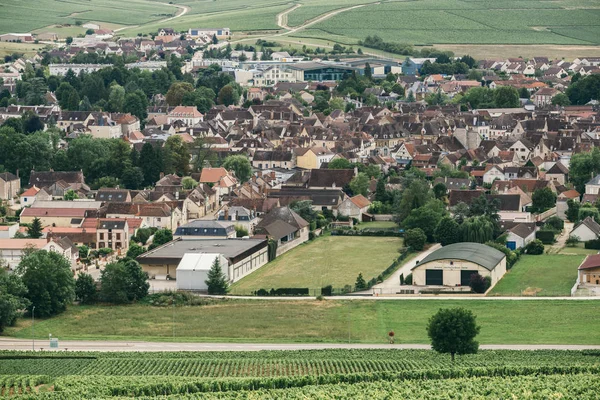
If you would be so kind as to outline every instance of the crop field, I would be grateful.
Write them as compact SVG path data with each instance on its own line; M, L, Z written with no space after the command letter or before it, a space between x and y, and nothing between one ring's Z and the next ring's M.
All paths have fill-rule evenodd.
M398 250L403 246L402 239L393 237L351 237L327 236L294 248L261 268L257 271L235 283L232 287L232 294L248 294L259 289L284 288L321 288L330 284L335 288L342 288L346 285L353 286L360 272L366 281L378 276L399 256Z
M591 399L600 387L596 374L600 372L599 351L481 351L477 354L460 356L453 363L448 355L442 355L426 350L314 350L300 351L144 353L26 352L0 352L0 392L13 398L46 399L133 397L139 398L171 395L175 398L254 399L390 398L391 393L398 394L399 398L436 398L443 393L461 393L462 398L484 395L488 398L517 398L528 393L530 399L542 399L552 393L557 398L567 394L572 398Z
M73 24L77 21L95 21L126 25L141 24L175 15L178 9L172 6L145 0L129 0L125 2L114 0L98 0L78 1L56 0L38 0L34 1L18 0L0 0L0 33L13 32L27 32L55 24Z
M387 343L387 333L392 330L396 331L398 343L428 344L426 326L429 318L441 308L464 307L473 312L482 328L478 340L483 344L563 344L600 345L600 319L587 317L596 313L600 304L592 300L447 300L324 300L250 300L237 299L213 301L203 306L160 307L141 304L126 306L72 306L64 314L48 319L36 319L35 326L36 339L45 340L49 334L64 340L144 340L158 342L247 342L270 343ZM3 335L25 339L31 338L31 320L21 318L15 327L7 327Z

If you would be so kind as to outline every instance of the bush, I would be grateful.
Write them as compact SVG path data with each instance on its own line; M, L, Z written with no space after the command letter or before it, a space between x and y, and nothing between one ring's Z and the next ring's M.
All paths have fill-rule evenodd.
M236 235L237 238L241 238L244 237L249 236L248 230L245 228L241 226L236 225L235 227Z
M556 216L554 216L547 219L545 224L545 228L548 227L558 232L562 231L564 228L564 221L560 218Z
M573 235L569 236L565 243L566 243L566 245L570 247L574 247L580 242L580 238L576 235Z
M321 294L324 296L331 296L333 291L333 289L332 285L330 285L323 287L321 290Z
M309 240L314 240L316 236L315 236L314 232L310 231L312 232L309 232Z
M427 237L424 232L421 228L413 228L415 229L410 229L406 231L404 237L404 241L405 245L411 248L416 251L421 251L424 247L427 240Z
M507 269L509 269L519 260L520 256L520 252L516 250L512 251L509 249L504 245L494 242L486 242L485 244L502 252L506 255L507 261Z
M311 222L310 223L310 231L315 231L313 230L317 229L317 221L313 221Z
M264 289L260 289L254 293L258 296L304 296L309 294L309 288L283 288L273 289L273 288L269 291Z
M85 273L80 273L75 283L75 293L76 297L80 302L82 304L93 304L96 300L97 292L96 285L92 276Z
M367 288L367 284L363 276L360 272L356 279L355 285L355 289L356 291L363 290Z
M541 230L536 232L536 238L544 244L553 244L555 241L554 236L555 238L555 232L550 230Z
M491 283L491 282L486 280L483 276L478 273L473 273L470 278L469 285L471 288L473 292L481 294L486 292L486 290L490 287Z
M586 241L584 245L585 249L589 249L600 250L600 240L598 239L594 240Z
M526 254L533 255L539 255L544 253L544 244L539 240L538 239L531 241L525 248L525 250Z
M405 279L404 280L404 284L407 285L412 285L413 280L412 273L408 275L407 275Z

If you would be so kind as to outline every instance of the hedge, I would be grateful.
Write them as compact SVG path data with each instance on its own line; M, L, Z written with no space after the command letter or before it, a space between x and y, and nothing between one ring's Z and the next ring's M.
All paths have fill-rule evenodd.
M589 249L600 250L600 240L598 239L594 240L590 240L586 242L585 243L584 245L585 249Z
M365 236L388 237L403 237L403 233L400 232L387 230L388 231L382 230L373 231L369 230L362 230L340 229L336 229L331 231L331 236Z
M554 231L546 230L541 230L536 232L536 239L538 239L544 244L552 244L556 241L554 239L555 235Z
M254 293L258 296L305 296L309 295L309 288L282 288L274 289L272 288L269 292L265 289L259 289Z

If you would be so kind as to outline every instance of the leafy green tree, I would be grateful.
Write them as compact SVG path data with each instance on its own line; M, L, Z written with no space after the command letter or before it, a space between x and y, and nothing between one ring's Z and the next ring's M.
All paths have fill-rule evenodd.
M125 187L125 188L134 190L139 189L143 187L144 179L144 175L142 169L138 167L134 167L129 164L123 171L121 177L121 181Z
M460 240L460 228L458 223L453 217L447 216L442 218L436 228L434 236L436 241L440 243L443 246L459 242Z
M16 323L18 317L22 315L22 310L27 308L29 305L29 301L26 296L27 294L27 288L18 275L9 273L2 267L0 267L0 334L4 329L5 327L12 326Z
M166 95L166 99L167 103L171 106L177 106L182 104L185 95L194 92L194 88L192 84L185 82L176 82L171 85Z
M401 222L409 215L412 210L423 206L429 200L432 198L429 185L425 180L418 179L414 179L406 188L402 193L401 199L396 214L396 220Z
M87 259L88 256L90 252L90 248L89 247L85 245L82 245L78 248L79 252L79 258L82 259Z
M421 228L410 229L406 230L404 237L404 244L412 249L416 251L421 251L424 247L427 240L427 236Z
M146 251L144 247L141 246L136 243L131 243L126 254L126 257L130 258L135 260L135 259Z
M582 105L587 103L591 100L596 100L600 99L600 74L593 74L591 75L577 79L567 88L566 93L570 100L570 103L576 105Z
M189 175L190 165L190 155L188 147L183 141L181 136L178 135L174 135L168 138L163 149L163 154L164 172L170 174L174 173L183 176Z
M332 110L344 110L345 108L345 103L343 99L338 97L333 97L329 102L329 108Z
M460 226L460 241L465 242L485 243L494 239L496 230L495 222L489 218L484 216L477 216L466 219Z
M435 230L443 217L447 215L447 212L443 203L438 200L430 200L423 206L413 210L410 213L404 220L402 224L405 229L421 228L426 235L429 242L433 242Z
M236 236L238 238L242 238L250 235L247 229L241 226L237 225L235 226Z
M155 148L151 143L147 142L143 146L140 155L140 163L139 167L142 169L144 176L144 186L150 186L155 184L159 180L162 169L162 157L160 148Z
M527 244L525 248L525 252L526 254L535 255L540 255L544 253L544 248L545 250L544 244L539 239L535 239Z
M363 290L368 288L367 284L361 272L359 274L356 279L355 286L355 290L358 291Z
M43 229L40 218L35 217L30 225L27 229L27 233L29 238L35 239L39 239L42 235L42 231Z
M97 296L97 290L96 285L92 276L88 274L84 273L80 273L78 277L75 282L75 297L79 300L81 304L92 304L96 302Z
M569 163L569 178L576 190L580 193L585 193L585 183L600 172L600 149L594 147L591 152L582 152L573 154Z
M74 190L70 189L66 191L63 197L65 201L72 201L79 198L77 194Z
M117 304L122 304L139 300L146 296L150 285L147 281L148 275L135 260L126 258L116 263L109 264L102 270L100 280L101 284L100 297L102 301Z
M247 181L250 179L252 168L250 162L246 156L242 155L233 155L227 157L224 162L223 165L224 168L229 171L234 171L236 178L242 183Z
M169 242L173 240L173 235L171 230L169 229L165 228L159 230L155 232L152 244L155 247L162 245Z
M226 294L229 290L229 284L226 276L221 267L220 262L218 257L216 257L208 273L207 278L208 278L205 282L208 288L208 294L215 295L222 295Z
M366 197L368 195L370 182L369 177L364 173L360 173L352 179L349 184L350 189L354 195L361 194Z
M569 98L566 94L562 93L558 94L552 98L552 103L553 105L564 106L569 106L571 103Z
M493 95L496 108L516 108L520 106L519 95L516 88L508 86L500 86L494 90L494 94Z
M480 327L476 324L476 318L471 311L463 308L450 308L446 309L441 309L429 319L427 330L428 335L431 340L432 349L436 352L450 354L453 362L456 354L460 355L477 353L479 345L475 338L480 331Z
M535 190L532 195L532 206L533 212L541 213L555 206L557 197L548 186L544 188Z
M69 261L61 255L55 252L50 252L43 250L37 251L28 251L22 259L15 272L20 276L28 291L26 296L31 303L27 309L30 313L34 306L36 315L42 317L47 317L55 315L65 311L67 306L73 301L75 294L74 290L75 284Z
M110 89L108 100L108 111L115 112L122 112L125 102L125 98L126 94L125 89L121 86L117 84L113 84Z
M567 204L568 208L566 212L566 216L569 221L575 223L579 221L579 217L580 203L571 199L570 198L567 202Z
M481 294L485 293L491 284L490 278L487 279L478 273L472 273L469 280L469 285L474 293L478 293Z
M367 62L366 64L365 62L364 73L365 78L369 79L370 81L372 78L372 70L370 64Z
M376 188L375 197L375 201L378 201L382 203L386 203L389 199L388 193L386 189L386 182L385 178L382 177L378 179Z
M293 201L289 206L291 210L295 212L308 222L312 222L316 220L318 215L316 211L313 209L311 200L300 200L296 201Z
M236 88L232 84L228 84L221 89L218 94L218 103L227 106L238 104L240 98L240 94Z
M192 178L188 176L187 176L182 179L182 184L183 188L187 190L191 190L197 187L198 186L198 182Z
M440 199L440 200L446 197L447 195L447 188L445 184L441 182L434 185L433 190L434 195L436 199Z

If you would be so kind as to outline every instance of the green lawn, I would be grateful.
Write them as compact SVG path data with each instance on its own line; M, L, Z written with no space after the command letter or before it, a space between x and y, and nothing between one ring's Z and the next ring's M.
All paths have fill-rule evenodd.
M280 300L229 300L212 305L188 307L154 307L147 305L115 306L73 306L61 316L35 322L36 338L45 339L50 334L59 339L182 341L273 342L349 342L372 343L386 343L387 332L394 329L398 343L428 343L425 327L430 316L440 308L463 307L473 311L481 328L479 339L482 344L600 344L600 318L590 318L600 307L598 301L516 300L356 300L352 301ZM3 335L24 338L31 338L30 319L20 319L17 326L6 329Z
M598 254L598 250L590 249L585 249L583 243L581 243L574 247L571 247L567 246L562 248L558 253L559 254L570 255L585 255Z
M395 222L391 221L374 221L372 222L363 222L357 225L358 229L366 229L375 228L379 229L398 228L398 226Z
M506 274L496 285L492 290L490 295L495 296L515 296L526 295L549 296L569 296L572 288L577 278L577 268L585 257L582 255L565 255L555 254L549 255L545 254L543 255L524 255Z
M248 294L259 289L284 288L320 288L331 284L335 288L342 288L346 285L354 285L357 276L360 272L367 281L381 274L399 255L398 251L402 246L403 241L399 238L381 237L355 237L325 236L291 250L255 272L232 285L231 294Z

